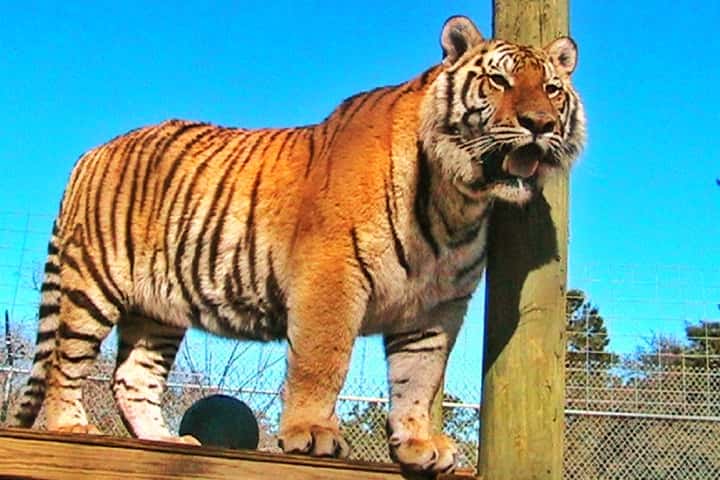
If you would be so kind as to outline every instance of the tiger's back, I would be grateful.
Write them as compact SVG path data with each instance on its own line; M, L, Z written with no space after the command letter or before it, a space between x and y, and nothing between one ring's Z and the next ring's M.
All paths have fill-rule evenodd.
M386 222L376 215L384 210L386 189L395 188L390 182L407 183L406 179L391 178L389 153L394 149L399 157L416 148L415 141L393 138L393 127L401 133L418 127L417 105L424 85L433 78L431 70L412 83L374 90L349 98L321 124L297 128L247 130L174 120L135 130L85 154L75 167L58 218L58 242L69 259L74 245L83 245L75 258L97 272L112 293L112 302L179 326L201 326L217 333L264 340L284 337L286 315L283 297L294 267L321 244L323 250L334 250L333 240L344 242L352 227ZM405 176L413 176L412 165L399 165Z
M35 363L15 421L30 426L45 398L49 429L92 432L82 405L81 384L108 331L117 326L119 345L112 390L129 431L140 438L171 439L159 405L165 380L186 329L193 326L226 336L264 340L288 338L288 363L280 437L285 452L346 456L348 447L339 432L334 406L346 373L353 341L358 334L383 333L392 399L388 430L392 457L414 470L444 471L454 466L456 449L448 439L431 431L429 410L469 300L484 269L488 214L495 199L521 204L527 201L552 171L570 168L585 136L582 108L569 80L576 59L573 41L560 38L543 51L484 39L466 17L452 17L442 30L443 63L400 85L375 89L346 99L323 123L298 128L245 130L175 120L130 132L86 153L74 167L51 238L42 297Z

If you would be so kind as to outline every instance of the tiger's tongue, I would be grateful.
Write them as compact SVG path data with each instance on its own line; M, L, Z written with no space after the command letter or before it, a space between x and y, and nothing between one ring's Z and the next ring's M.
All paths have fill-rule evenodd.
M539 149L527 148L521 148L507 154L503 162L503 170L513 176L523 178L528 178L534 175L539 165Z

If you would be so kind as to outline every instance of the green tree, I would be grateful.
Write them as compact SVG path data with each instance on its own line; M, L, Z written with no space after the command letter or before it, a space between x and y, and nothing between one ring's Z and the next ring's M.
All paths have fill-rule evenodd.
M686 325L685 330L686 338L688 343L685 353L685 364L688 366L710 370L720 370L720 321L715 321L703 320L696 324L690 324Z
M616 355L605 350L609 343L608 332L603 319L599 312L599 308L588 301L584 292L578 289L572 289L567 292L566 298L567 334L567 360L571 364L589 363L595 365L601 365L605 366L616 363L618 359Z

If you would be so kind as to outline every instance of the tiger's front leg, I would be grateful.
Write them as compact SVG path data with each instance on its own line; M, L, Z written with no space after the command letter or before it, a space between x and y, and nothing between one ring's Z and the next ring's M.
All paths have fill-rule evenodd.
M315 456L346 457L349 453L349 446L340 433L339 422L335 413L335 405L348 369L352 347L367 307L369 290L357 276L349 275L341 276L336 273L309 278L296 285L289 298L288 327L288 370L283 396L284 405L280 424L279 443L284 452L309 454Z
M388 366L390 389L390 410L387 429L391 457L408 469L429 472L450 472L456 467L457 450L452 440L441 433L433 431L430 415L430 411L433 400L441 386L449 353L453 345L467 308L468 299L464 298L441 304L429 313L432 327L385 336L384 341Z

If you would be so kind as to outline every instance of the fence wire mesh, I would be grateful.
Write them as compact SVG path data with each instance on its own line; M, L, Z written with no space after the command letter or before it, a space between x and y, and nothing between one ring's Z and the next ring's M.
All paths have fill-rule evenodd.
M717 302L720 297L720 273L708 270L665 266L641 267L617 266L585 266L571 276L571 283L582 288L568 293L568 311L564 477L569 480L632 479L720 479L720 335ZM260 449L278 452L276 437L281 407L280 392L285 369L285 345L235 342L190 332L180 350L162 403L170 429L176 432L183 414L192 403L215 392L239 397L253 409L260 425ZM0 345L0 426L5 425L31 364L39 284L51 216L0 213L0 312L8 311L9 321L1 331L5 336ZM386 377L381 343L377 338L361 339L355 347L351 369L337 406L344 433L352 447L352 458L380 462L389 461L384 431L388 407ZM481 377L479 373L482 317L478 311L466 324L450 362L443 413L445 430L455 438L461 450L461 466L473 468L477 463ZM111 338L102 346L101 357L84 389L89 418L105 433L122 436L128 435L114 405L110 388L116 339ZM41 429L44 423L42 413L36 425Z

